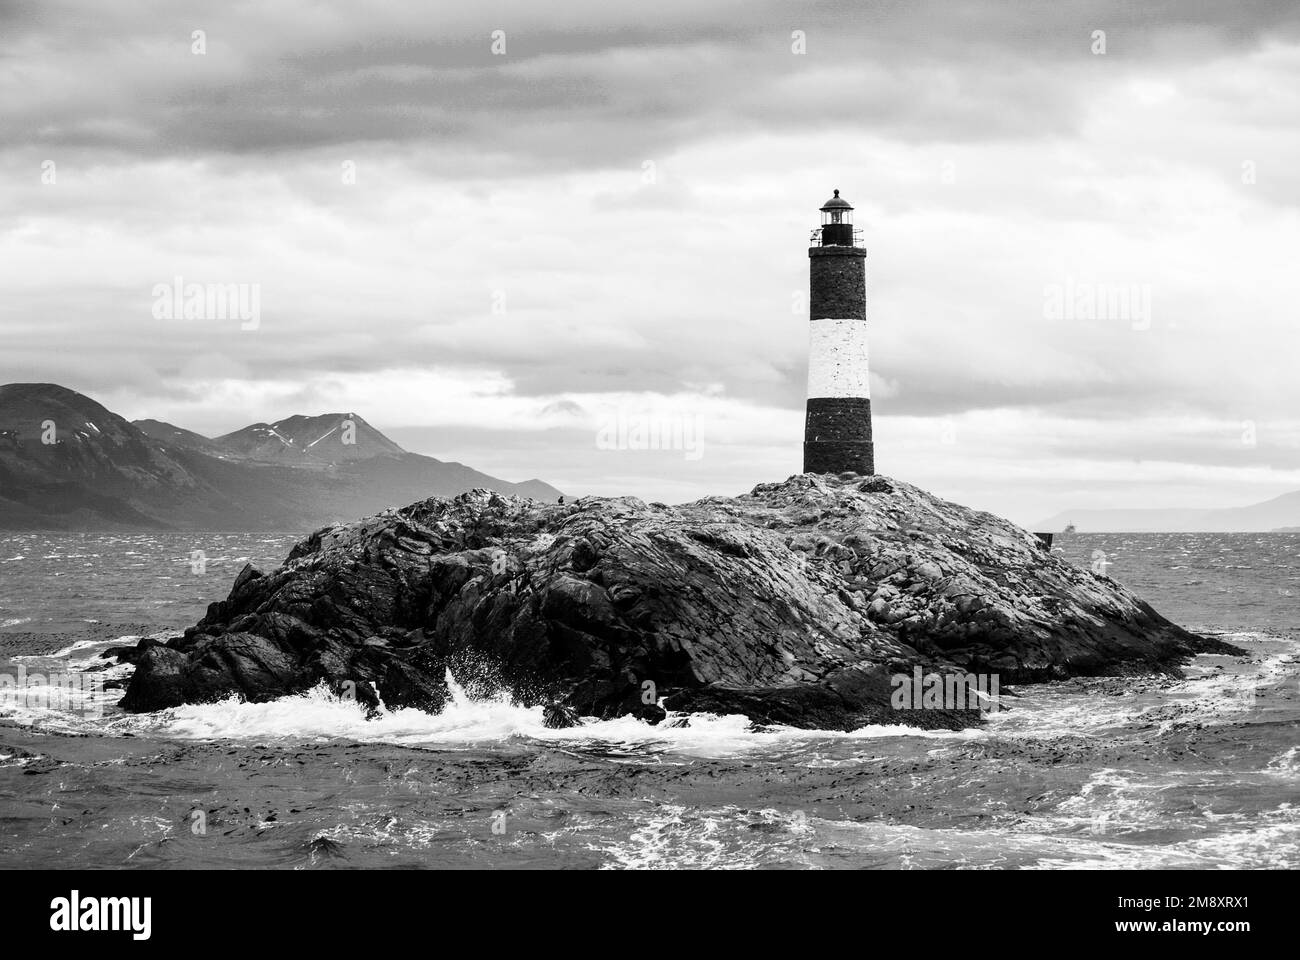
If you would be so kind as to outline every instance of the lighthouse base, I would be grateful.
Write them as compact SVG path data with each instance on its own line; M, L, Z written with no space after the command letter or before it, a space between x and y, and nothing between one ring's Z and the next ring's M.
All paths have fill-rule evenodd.
M874 475L874 451L872 439L870 400L865 397L840 397L811 398L807 402L807 407L803 461L803 472L836 474L850 472L866 475Z
M838 474L846 472L852 472L863 475L874 475L874 454L872 442L804 442L803 453L803 473L817 473Z

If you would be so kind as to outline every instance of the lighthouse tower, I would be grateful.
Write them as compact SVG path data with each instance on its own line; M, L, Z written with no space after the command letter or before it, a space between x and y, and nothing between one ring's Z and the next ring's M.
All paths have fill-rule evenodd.
M839 189L821 208L822 226L813 233L813 244L808 251L810 262L810 349L803 465L804 473L839 473L849 471L867 475L874 473L865 306L865 249L860 246L852 221L853 207L839 196Z

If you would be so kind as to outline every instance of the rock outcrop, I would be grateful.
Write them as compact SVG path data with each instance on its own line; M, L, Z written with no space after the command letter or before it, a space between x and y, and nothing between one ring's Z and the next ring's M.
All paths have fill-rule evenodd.
M447 672L506 686L523 702L546 704L547 721L564 726L579 716L638 715L654 723L668 710L742 713L759 722L838 730L885 722L954 727L975 721L972 710L895 710L890 703L891 677L915 670L995 675L1002 685L1083 675L1173 672L1194 653L1236 649L1177 628L1116 582L1055 558L1017 526L886 478L800 475L735 498L712 497L675 508L628 498L583 498L567 504L549 504L477 490L451 499L433 499L313 533L273 573L244 568L227 599L211 605L205 617L176 640L131 652L137 666L121 705L138 712L236 695L264 701L324 683L371 703L439 710L448 696Z

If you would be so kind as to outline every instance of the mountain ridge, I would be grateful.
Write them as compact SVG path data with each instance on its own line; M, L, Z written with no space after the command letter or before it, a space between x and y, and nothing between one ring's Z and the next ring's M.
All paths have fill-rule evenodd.
M0 384L0 530L301 530L356 517L410 501L411 496L451 496L479 487L553 502L561 491L537 479L512 484L464 465L408 452L355 414L294 415L271 423L254 424L214 439L157 419L127 420L87 396L56 383Z
M1300 528L1300 491L1292 491L1258 503L1238 507L1218 508L1123 508L1063 511L1035 524L1032 529L1044 531L1057 531L1072 523L1079 533L1098 532L1287 532L1287 528Z

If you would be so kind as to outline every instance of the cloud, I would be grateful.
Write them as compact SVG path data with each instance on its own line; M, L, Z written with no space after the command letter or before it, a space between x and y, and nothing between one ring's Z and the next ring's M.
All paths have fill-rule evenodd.
M496 3L414 10L400 2L214 7L195 3L83 3L8 3L0 14L0 282L0 379L62 381L134 416L158 416L212 434L296 412L349 408L456 459L512 477L538 474L570 490L627 490L661 500L746 487L797 469L806 368L806 238L828 189L842 187L866 233L873 379L881 467L1013 514L1032 498L1079 493L1075 478L1154 458L1181 472L1178 497L1272 495L1294 481L1300 388L1280 364L1300 348L1294 317L1300 134L1292 123L1300 90L1300 15L1293 3L870 3ZM617 396L624 405L678 397L729 422L701 462L595 450L589 419ZM255 331L228 319L160 321L150 312L152 288L180 276L191 282L257 284L264 313ZM1093 286L1149 289L1150 316L1047 317L1046 291ZM1261 426L1257 447L1243 453L1222 436L1247 419ZM1085 488L1083 499L1125 497L1121 482ZM947 423L982 443L940 444ZM1092 53L1094 30L1106 31L1106 55ZM191 53L192 31L202 29L207 53ZM505 31L505 55L492 53L492 31ZM1036 500L1029 519L1065 506Z
M774 130L793 133L859 123L906 141L1039 138L1067 133L1080 118L1090 86L1112 75L1234 55L1274 37L1294 39L1300 18L1286 2L1135 7L1118 0L1085 4L967 2L955 13L947 3L910 1L877 4L815 3L794 10L780 3L656 4L653 16L638 4L567 3L542 10L520 2L412 10L407 4L277 4L272 8L173 3L19 5L2 65L23 91L0 101L0 120L16 139L49 148L120 150L144 156L274 153L352 144L417 142L432 147L440 172L617 166L706 138ZM1094 30L1109 31L1106 58L1091 55ZM193 54L193 31L203 30L205 53ZM796 30L807 54L794 54Z

